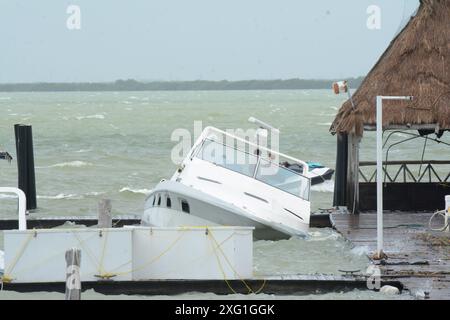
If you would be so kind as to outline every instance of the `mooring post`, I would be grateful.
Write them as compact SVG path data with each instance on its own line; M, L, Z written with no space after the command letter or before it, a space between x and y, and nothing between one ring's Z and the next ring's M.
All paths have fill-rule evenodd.
M346 134L337 133L337 146L336 163L335 182L334 193L333 206L345 206L346 204L347 173L348 159L348 139Z
M445 224L446 226L445 231L450 233L450 195L447 195L445 198L445 204L446 202L445 209Z
M73 248L66 251L65 255L66 263L66 283L65 300L81 300L81 279L80 275L81 253L81 249Z
M26 194L26 206L27 210L32 210L37 209L35 176L34 157L32 131L32 127L28 125L17 124L14 126L15 132L17 158L18 174L18 187Z
M111 200L109 199L104 199L99 202L98 207L98 228L112 228L112 216L111 211L112 213L112 207Z
M347 138L348 149L347 168L347 178L346 182L347 184L346 189L347 207L349 211L353 214L359 213L359 150L361 138L355 134L349 134Z

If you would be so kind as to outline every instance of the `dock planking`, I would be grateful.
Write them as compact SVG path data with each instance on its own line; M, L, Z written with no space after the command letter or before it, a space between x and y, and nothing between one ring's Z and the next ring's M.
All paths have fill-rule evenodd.
M405 290L409 290L412 295L420 295L429 291L429 298L439 300L450 299L450 233L430 231L428 227L428 222L433 213L414 213L392 212L384 214L384 250L389 258L379 261L371 260L374 264L380 267L383 280L400 280L404 286ZM359 215L343 214L331 214L330 219L333 227L355 246L366 248L370 255L376 251L377 245L377 236L376 232L377 218L376 213L364 213Z
M54 216L30 214L27 217L27 223L28 229L45 229L58 227L68 222L78 225L83 225L89 227L96 226L98 223L98 216ZM141 215L115 215L112 219L112 223L113 227L120 227L132 225L139 225L141 222ZM329 214L317 213L319 214L311 214L310 223L311 228L323 228L332 227L329 218ZM18 229L18 222L17 218L0 218L0 230L13 230Z
M242 280L162 280L140 281L110 281L82 282L82 291L92 290L105 295L143 295L148 296L161 295L168 296L193 293L213 293L217 295L242 294L242 295L255 294L286 295L298 295L323 294L331 292L347 292L355 290L367 291L367 277L356 275L318 275L289 275L271 276ZM31 292L65 292L65 283L3 283L3 290L20 292L24 293ZM382 285L388 285L396 287L402 292L403 286L399 280L386 281L382 280Z

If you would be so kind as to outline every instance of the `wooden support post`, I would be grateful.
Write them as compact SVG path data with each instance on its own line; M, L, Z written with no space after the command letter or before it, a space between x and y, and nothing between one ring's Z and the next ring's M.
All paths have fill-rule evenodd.
M446 227L444 231L450 233L450 195L447 195L445 198L445 225Z
M14 127L15 131L17 159L18 173L18 187L24 192L26 196L27 210L33 210L37 208L36 193L35 175L34 158L33 149L32 126L17 124Z
M112 207L111 200L107 199L104 199L99 202L98 207L98 227L101 228L112 228L112 213L111 215Z
M347 177L348 155L348 141L347 134L342 134L338 133L337 136L337 150L336 157L335 180L333 206L346 206L346 193Z
M65 255L66 263L66 283L65 300L81 300L81 279L80 275L81 253L81 249L73 248L66 251Z
M351 133L348 137L348 157L347 176L346 199L348 210L354 214L359 213L359 149L361 138Z

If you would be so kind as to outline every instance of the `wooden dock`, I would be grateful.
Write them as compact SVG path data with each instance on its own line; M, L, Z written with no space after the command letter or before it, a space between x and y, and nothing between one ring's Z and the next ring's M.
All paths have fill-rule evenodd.
M45 229L58 227L68 222L89 227L94 226L98 224L98 216L51 216L39 214L30 214L27 218L27 223L28 229ZM141 215L114 215L112 221L113 227L120 227L132 225L140 225ZM332 227L330 223L329 214L327 213L319 213L311 215L310 226L313 228L321 228ZM17 218L0 218L0 231L5 230L13 230L18 229L18 222Z
M384 250L388 257L386 260L376 261L371 261L380 268L383 281L398 280L403 284L405 290L409 291L413 296L422 297L439 300L450 300L450 233L428 231L428 222L433 213L384 213ZM376 251L377 244L376 225L377 217L375 213L366 213L358 215L344 214L330 214L332 226L355 246L364 247L371 253Z
M99 293L107 295L116 295L120 294L131 295L175 295L191 293L213 293L217 295L242 294L262 293L276 295L297 295L320 294L331 292L348 292L356 289L367 290L367 280L365 276L359 275L344 275L340 276L328 275L287 275L283 276L274 276L243 280L163 280L141 281L106 281L82 282L82 291L93 289ZM65 283L3 283L3 290L21 292L25 293L43 291L65 293ZM396 286L402 292L403 286L398 280L386 281L382 280L382 285Z

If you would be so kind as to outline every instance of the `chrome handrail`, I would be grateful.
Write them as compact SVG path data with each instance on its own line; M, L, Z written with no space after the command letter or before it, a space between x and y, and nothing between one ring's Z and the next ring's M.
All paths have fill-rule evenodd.
M0 187L0 194L5 193L12 193L18 195L18 199L19 229L22 231L27 229L26 214L26 197L25 193L21 190L17 188L9 187Z
M241 142L248 145L278 156L294 162L302 166L303 168L303 172L302 177L309 172L309 168L308 164L304 161L295 158L271 149L261 146L249 141L221 130L211 126L205 128L200 136L192 148L189 154L188 158L191 158L196 149L211 133L215 132Z

